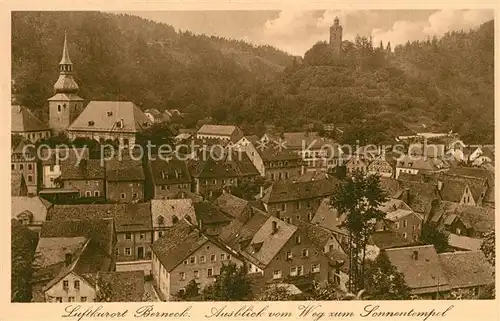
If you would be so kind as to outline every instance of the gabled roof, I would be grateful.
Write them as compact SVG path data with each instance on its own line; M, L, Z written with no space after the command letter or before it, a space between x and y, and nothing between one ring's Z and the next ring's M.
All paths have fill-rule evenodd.
M91 101L77 118L73 122L68 128L69 131L93 131L116 132L124 132L135 133L151 126L151 122L147 116L132 102L114 101ZM121 128L117 123L123 120L123 125Z
M494 271L494 267L490 265L481 251L477 250L478 251L462 251L447 253L443 253L439 254L439 259L444 270L450 286L453 289L472 287L493 284L495 283Z
M306 199L310 199L329 196L335 192L337 180L322 179L320 180L308 181L304 182L284 181L279 181L274 183L264 191L262 199L263 203L270 203L294 201Z
M197 134L212 135L219 135L228 136L232 135L237 128L236 126L230 125L214 125L204 124L197 132Z
M33 197L23 196L11 196L11 212L12 218L16 218L19 214L27 210L33 214L33 221L42 222L46 220L47 213L52 204L46 200L38 196Z
M297 161L303 158L296 152L284 149L277 148L276 146L271 145L271 142L266 145L260 145L262 146L266 146L265 148L258 145L255 146L259 154L265 162L274 161L290 161L295 160Z
M115 228L118 233L137 231L148 231L152 230L150 203L136 203L134 204L96 204L74 205L54 205L49 214L51 221L76 220L94 220L102 218L109 218L114 219Z
M446 291L451 289L445 273L442 267L437 253L433 245L424 245L422 246L417 246L397 248L387 249L385 251L391 263L398 271L404 275L404 279L412 294L433 293L438 291ZM418 257L414 259L414 252Z
M27 191L23 191L23 188L26 188L26 183L22 172L11 172L11 196L24 196Z
M72 159L65 160L61 160L61 177L60 175L61 180L85 180L104 179L105 175L105 167L101 163L101 159L82 159L79 163Z
M450 167L448 163L440 159L432 158L425 158L424 156L418 157L419 156L402 155L397 161L397 167L416 169L421 170L434 171L446 169Z
M171 230L171 231L153 243L151 247L158 259L167 271L173 270L176 266L180 264L192 253L210 240L207 237L201 233L193 226L182 220Z
M335 238L330 230L327 229L318 225L307 222L306 221L298 220L295 225L314 243L317 247L322 248L327 244L330 239Z
M392 231L386 230L388 231L384 231L374 232L370 237L371 242L379 248L384 249L394 248L407 246L411 245L413 241L410 239L406 239L398 233Z
M311 221L311 223L318 225L334 232L346 235L348 233L346 229L340 226L343 222L345 218L345 215L339 215L337 209L330 205L330 199L325 197L322 201Z
M448 244L452 247L459 249L470 251L476 251L480 250L481 244L483 240L481 239L473 238L456 234L450 233L448 239Z
M226 192L223 192L213 203L221 209L225 213L236 219L243 221L246 221L247 218L251 209L249 202L245 200Z
M309 149L319 149L327 144L327 140L321 137L315 132L288 132L282 134L282 141L286 147L286 148L291 149L303 149L303 146L309 147ZM276 139L279 141L279 138Z
M23 106L15 105L11 107L11 132L31 132L49 130L49 127L38 119L29 109Z
M462 221L476 231L481 233L485 233L494 228L495 224L495 210L491 208L485 207L472 206L462 205L452 202L441 201L435 208L432 220L437 222L442 217L446 218L449 215L453 214L459 216Z
M111 296L109 302L139 302L143 301L144 292L145 292L144 271L122 271L120 272L114 271L112 272L99 272L97 277L103 280L107 284L111 285Z
M196 224L196 216L194 207L191 199L152 199L151 202L151 209L152 221L153 227L170 227L174 226L174 216L179 220L186 219L192 222L192 224ZM160 216L163 218L162 220Z
M36 266L42 268L51 266L63 262L65 258L65 254L71 254L76 256L76 253L80 252L89 240L88 238L82 236L80 237L44 237L39 239L36 252L38 253L35 260Z
M167 161L157 158L157 159L149 161L152 173L152 177L155 185L179 184L183 184L190 183L191 179L189 171L186 162L179 160L174 158Z
M196 178L209 179L209 178L220 179L234 178L238 177L238 170L233 163L229 163L224 161L214 160L210 157L206 160L201 160L196 163L191 172L191 175Z
M270 216L255 234L249 244L244 250L249 255L255 260L252 261L261 268L265 268L288 241L294 235L298 228L294 225L288 224L274 217ZM272 233L272 225L274 221L277 225L277 229L276 233Z
M227 215L217 206L207 201L203 201L194 204L195 212L197 220L202 222L202 224L212 224L231 222L231 217Z
M106 161L106 181L144 181L145 177L142 162L137 160L127 159L123 159L121 160L112 160Z
M268 215L261 211L257 211L247 220L243 222L239 220L233 219L229 224L224 227L218 237L222 241L235 249L244 248L248 245L253 237L257 232L265 223L268 219Z

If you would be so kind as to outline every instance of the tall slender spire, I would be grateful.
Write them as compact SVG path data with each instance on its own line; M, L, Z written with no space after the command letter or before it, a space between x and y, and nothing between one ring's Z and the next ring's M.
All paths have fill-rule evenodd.
M72 63L69 57L69 53L67 43L67 32L65 31L64 43L63 48L62 58L60 62L60 65L72 65Z
M60 93L76 93L78 90L78 86L73 78L73 64L69 57L69 53L67 41L67 34L65 30L64 42L62 56L61 60L59 64L59 69L60 75L57 81L54 85L55 92Z

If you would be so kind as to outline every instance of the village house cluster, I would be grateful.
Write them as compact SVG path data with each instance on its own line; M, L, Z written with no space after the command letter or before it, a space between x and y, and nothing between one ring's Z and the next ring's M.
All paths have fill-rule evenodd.
M300 290L312 282L332 282L345 289L349 273L349 233L342 225L345 217L330 205L329 199L341 183L341 176L349 176L356 170L378 175L390 199L379 208L387 215L377 223L369 244L378 253L385 251L391 263L403 274L412 294L425 298L448 298L452 291L468 291L479 297L484 287L494 283L492 269L479 248L485 233L494 228L494 150L493 146L468 148L457 135L418 133L397 140L407 142L407 154L397 156L383 148L372 149L362 146L348 154L333 140L312 132L267 133L260 137L247 135L235 125L204 125L195 130L182 132L175 139L178 144L196 141L199 149L186 151L187 160L134 158L101 160L85 149L71 150L64 161L58 161L57 150L52 150L54 157L42 161L34 148L25 148L30 144L64 132L70 139L90 138L102 143L111 140L125 147L135 145L137 134L158 122L166 122L179 111L140 110L133 102L115 101L86 101L78 96L78 86L73 78L73 67L65 39L54 96L48 99L49 117L47 124L40 120L26 107L12 104L12 134L19 134L25 139L11 150L12 219L37 232L39 237L36 253L33 298L34 302L92 302L100 286L97 278L104 278L114 290L116 301L178 300L193 279L202 288L214 282L222 266L231 262L243 267L248 275L264 287L274 284L287 284ZM420 244L422 225L430 221L446 230L449 236L449 250L438 254L433 245ZM198 157L202 149L213 145L222 146L226 156L216 159ZM251 198L237 197L232 191L258 185ZM339 34L331 39L335 42L342 36L337 19L332 30ZM427 144L440 147L426 152ZM321 148L327 144L338 147L331 149ZM286 149L281 146L275 142L286 142Z

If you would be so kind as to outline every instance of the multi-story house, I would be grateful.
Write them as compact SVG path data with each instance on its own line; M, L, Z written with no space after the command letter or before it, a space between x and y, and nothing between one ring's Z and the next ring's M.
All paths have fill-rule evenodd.
M372 159L374 160L368 165L367 170L368 174L378 175L382 177L387 177L389 178L394 177L394 173L395 171L393 167L386 156L384 154Z
M40 232L41 226L46 220L48 211L52 206L52 204L46 200L38 196L29 197L27 196L11 196L11 218L18 220L22 224L26 226L33 231Z
M152 180L153 198L156 199L173 199L180 191L191 192L191 179L188 167L186 162L181 160L173 159L168 160L168 161L157 158L157 159L148 161L148 168L149 174Z
M106 195L105 180L105 168L99 159L83 159L76 163L71 158L66 160L61 160L60 165L61 174L60 174L59 179L61 182L61 187L78 191L80 197L85 198L105 199Z
M144 113L151 123L160 123L164 121L163 114L156 109L152 108L154 109L148 109L144 111Z
M413 211L404 201L396 199L390 199L378 208L385 213L384 219L378 221L375 226L375 233L389 230L396 233L406 240L407 240L407 244L416 243L420 240L421 231L423 222L423 219L421 215Z
M27 189L28 196L35 196L38 192L38 169L36 155L36 151L34 147L24 143L25 142L21 142L11 151L11 173L21 173L25 180Z
M151 257L150 246L152 243L152 232L151 211L149 203L138 203L136 204L97 204L75 205L54 205L49 213L50 221L55 222L69 220L82 220L102 218L109 218L114 219L114 223L116 236L116 244L114 254L116 258L116 271L133 270L143 270L147 275L150 270L150 261Z
M424 156L418 155L403 155L397 159L396 168L395 178L397 179L402 172L414 175L421 173L431 173L442 172L446 171L450 168L449 164L445 161L439 158L428 158Z
M352 175L354 172L359 171L365 173L367 173L369 163L369 159L363 158L359 155L355 153L349 160L346 165L346 170L348 175Z
M180 199L155 199L151 200L151 209L153 232L153 241L155 241L164 235L169 233L169 232L180 220L185 219L194 224L196 224L197 220L193 203L190 198L182 198Z
M76 166L79 160L84 159L89 160L89 148L70 148L66 149L48 148L46 149L40 149L40 154L39 156L41 165L42 183L43 188L58 188L57 179L62 174L61 161L65 161L67 165L72 163Z
M152 246L152 271L153 281L164 301L173 301L184 292L187 285L193 280L197 283L200 289L201 289L213 283L216 276L220 274L222 264L235 263L238 267L244 264L237 253L221 243L215 238L206 235L196 228L196 226L191 224L185 220L181 220L176 225L171 232L165 235L154 242Z
M106 161L106 169L105 173L106 183L106 197L108 201L123 203L131 203L138 202L144 199L144 194L145 176L141 160L125 159L120 160L116 159Z
M94 300L95 293L89 275L94 275L99 272L113 271L115 267L114 249L116 241L113 219L96 219L94 220L77 220L47 221L43 223L36 251L34 264L37 268L33 276L33 301L38 302L89 302Z
M193 183L194 184L193 188L195 193L201 195L206 198L210 198L219 195L225 187L233 186L237 186L239 174L237 170L232 163L212 159L208 158L209 159L197 161L190 175L194 178Z
M335 192L337 181L333 178L324 179L309 181L279 181L274 183L264 191L261 199L267 212L271 215L275 216L289 223L293 224L297 219L305 221L310 221L318 208L323 198L330 196Z
M232 221L232 217L227 214L218 206L210 202L206 201L202 201L194 204L195 214L197 219L198 227L201 231L208 235L216 235L220 234L223 229Z
M29 109L23 106L17 105L13 105L11 108L11 133L14 135L21 135L24 139L33 143L50 137L51 132L49 127L45 124L40 121Z
M67 130L70 139L83 138L90 138L100 142L104 142L108 140L118 141L120 146L132 146L135 145L136 135L143 130L151 126L151 122L145 114L132 102L116 101L91 101L82 112L71 124Z
M205 138L210 138L223 140L230 141L234 143L241 139L243 136L243 131L236 126L230 125L213 125L205 124L197 131L196 136L198 139Z
M323 248L318 248L307 236L304 232L297 227L271 216L255 213L245 224L233 223L218 236L225 244L234 249L244 257L247 265L248 274L260 274L266 282L293 282L308 276L311 281L324 282L333 278L334 271L330 266L330 260L323 252Z

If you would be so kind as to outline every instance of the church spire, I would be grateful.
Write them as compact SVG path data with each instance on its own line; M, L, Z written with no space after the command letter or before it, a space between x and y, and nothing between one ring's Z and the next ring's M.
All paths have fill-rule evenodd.
M61 60L59 64L59 69L60 75L57 81L54 85L54 89L56 93L76 93L79 88L73 78L73 64L69 57L69 53L67 41L67 34L65 30L64 44L63 47L63 51Z

